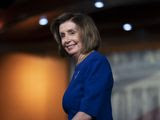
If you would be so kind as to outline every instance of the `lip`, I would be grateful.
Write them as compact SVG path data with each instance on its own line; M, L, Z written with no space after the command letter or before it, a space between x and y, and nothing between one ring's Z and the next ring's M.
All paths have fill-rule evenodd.
M68 48L69 48L76 45L77 44L73 44L69 45L64 46Z

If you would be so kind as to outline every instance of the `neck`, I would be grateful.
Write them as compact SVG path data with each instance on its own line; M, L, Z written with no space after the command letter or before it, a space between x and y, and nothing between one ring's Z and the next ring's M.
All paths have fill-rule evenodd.
M75 59L77 65L78 64L84 60L92 51L89 52L85 54L82 54L82 53L78 55L72 57Z

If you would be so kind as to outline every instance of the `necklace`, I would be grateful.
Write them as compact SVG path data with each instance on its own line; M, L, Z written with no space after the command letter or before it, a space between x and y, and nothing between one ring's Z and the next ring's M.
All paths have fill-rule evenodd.
M81 56L80 57L77 62L77 65L83 61L89 54L93 52L94 51L90 51L90 52Z

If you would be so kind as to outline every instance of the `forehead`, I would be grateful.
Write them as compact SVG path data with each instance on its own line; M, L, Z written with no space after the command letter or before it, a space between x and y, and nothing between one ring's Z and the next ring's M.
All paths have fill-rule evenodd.
M70 21L67 21L65 22L61 24L60 23L59 30L61 32L65 32L69 30L73 30L71 29L75 30L73 29L78 29L78 27L74 22Z

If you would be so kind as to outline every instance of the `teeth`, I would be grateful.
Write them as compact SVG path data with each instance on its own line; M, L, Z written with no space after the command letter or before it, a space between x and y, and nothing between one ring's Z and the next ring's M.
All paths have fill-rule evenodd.
M73 45L68 45L70 46L65 46L68 48L75 46Z
M68 48L72 48L74 46L72 45L70 46L68 46Z

